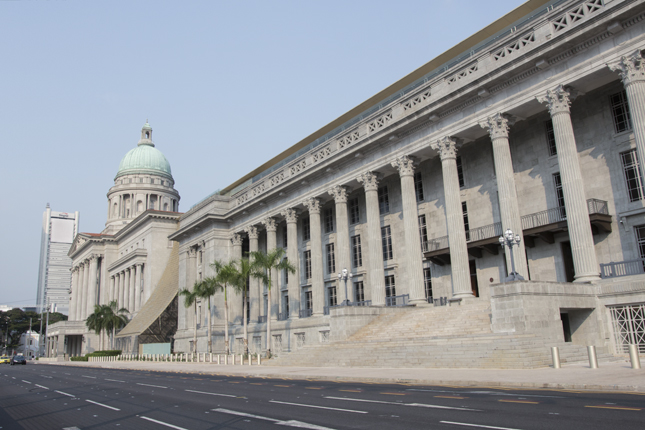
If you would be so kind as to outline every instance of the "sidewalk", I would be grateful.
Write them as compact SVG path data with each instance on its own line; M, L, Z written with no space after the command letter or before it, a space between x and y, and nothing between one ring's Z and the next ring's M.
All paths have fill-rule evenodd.
M565 365L560 369L547 368L522 370L512 369L435 369L413 368L367 368L297 367L222 365L206 363L123 362L60 362L42 363L38 365L53 365L169 372L228 375L303 380L310 379L332 381L390 383L405 383L417 385L445 385L465 387L489 387L542 388L576 390L615 391L645 393L645 362L641 361L642 369L636 370L632 369L628 360L623 361L601 362L598 369L590 369L588 363L577 363Z

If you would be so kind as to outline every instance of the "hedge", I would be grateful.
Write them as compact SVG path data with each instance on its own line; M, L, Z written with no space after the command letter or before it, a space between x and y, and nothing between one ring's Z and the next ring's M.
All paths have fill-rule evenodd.
M120 355L122 351L120 350L104 350L102 351L97 351L84 355L87 357L107 357L116 356Z
M88 361L88 357L84 356L72 356L74 357L70 357L70 361Z

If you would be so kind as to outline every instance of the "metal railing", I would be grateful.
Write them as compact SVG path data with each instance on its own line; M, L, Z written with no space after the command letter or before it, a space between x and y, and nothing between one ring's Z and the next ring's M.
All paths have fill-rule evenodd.
M435 238L422 243L422 248L423 252L429 252L447 248L449 247L449 236L442 236L444 237Z
M600 264L601 278L607 278L627 276L641 274L645 273L645 261L644 257L639 259L616 262L612 262L605 264Z
M587 199L588 214L598 214L609 215L608 202L597 199Z
M386 306L396 307L401 306L407 306L409 301L409 294L403 294L405 295L400 295L396 296L386 297Z
M426 301L430 304L434 304L434 306L446 306L448 302L448 298L446 297L428 297Z
M472 229L466 231L467 242L472 242L486 239L494 237L498 237L502 235L502 226L501 222L496 223Z
M280 321L287 320L289 317L289 312L279 312L278 315L277 320Z
M564 207L558 207L527 215L521 217L522 229L524 230L538 227L563 221L566 221L566 211Z
M266 323L267 319L267 316L259 316L258 319L258 323Z
M372 301L370 300L364 300L366 301L354 302L348 302L347 304L343 303L337 305L329 306L325 306L323 310L324 315L329 315L330 309L348 306L354 306L359 307L363 306L363 307L372 305Z
M299 317L302 318L306 318L312 316L313 310L311 309L301 309L299 312Z

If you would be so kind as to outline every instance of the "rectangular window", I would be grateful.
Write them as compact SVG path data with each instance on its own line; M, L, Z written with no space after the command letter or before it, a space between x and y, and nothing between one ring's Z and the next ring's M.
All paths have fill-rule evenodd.
M459 184L460 188L463 188L465 185L463 170L462 158L463 157L459 156L456 159L458 176Z
M424 278L425 296L428 301L432 300L433 295L432 290L432 284L431 269L429 268L424 268Z
M359 203L358 198L354 198L349 201L350 223L351 225L358 224L360 221L360 216Z
M364 288L363 281L356 281L358 282L354 282L355 300L357 302L361 302L365 301L364 294Z
M553 175L557 204L558 207L565 207L565 204L563 190L562 186L560 173L555 173Z
M637 156L635 149L633 150L621 153L621 159L622 161L624 174L626 182L628 194L631 202L638 201L643 199L642 177Z
M637 242L640 258L645 258L645 225L640 225L642 226L635 226L634 229L635 229Z
M553 125L552 120L549 120L545 122L545 128L548 147L549 152L549 156L552 156L557 155L557 151L556 146Z
M333 274L336 272L335 259L335 250L334 243L331 243L326 245L327 266L327 270L329 274Z
M390 213L389 212L390 208L389 207L389 201L387 185L382 187L378 188L378 192L379 210L380 214Z
M333 285L328 288L328 306L336 306L337 304L337 292L336 287L337 286Z
M325 233L332 233L334 230L334 228L333 209L329 208L331 209L328 209L324 210L324 217Z
M424 199L424 192L423 187L422 176L421 172L416 172L414 175L414 181L416 197L417 202L423 201Z
M422 248L423 250L423 244L427 243L429 241L428 240L426 218L426 216L421 214L418 218L419 222L419 229L420 239Z
M312 277L311 253L311 251L307 250L309 251L304 251L303 255L304 259L305 277L307 279L311 279Z
M351 237L352 251L352 260L354 268L362 266L362 257L361 240L360 235L356 235Z
M385 276L385 287L386 297L392 297L396 296L395 285L395 280L394 275L387 275L389 276Z
M392 241L391 234L391 230L390 226L386 226L381 228L382 232L382 249L384 262L393 258Z
M627 100L626 91L624 90L616 94L610 95L610 100L616 134L632 129L629 105Z
M462 202L462 208L463 218L466 236L466 241L470 240L469 224L468 213L467 204L466 202Z
M308 217L302 219L303 239L305 241L310 240L310 220Z
M312 292L310 291L306 291L305 294L305 309L309 310L312 309Z

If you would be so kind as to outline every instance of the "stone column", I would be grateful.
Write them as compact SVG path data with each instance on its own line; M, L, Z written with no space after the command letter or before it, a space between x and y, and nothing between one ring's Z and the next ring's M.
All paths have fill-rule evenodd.
M82 308L82 320L85 320L89 314L88 309L89 283L90 268L89 259L84 261L84 265L83 288L82 286L83 294L83 299L81 304Z
M135 284L136 286L136 266L134 265L130 267L130 281L129 285L130 295L129 301L130 307L130 313L133 314L137 311L136 304L136 298L137 294Z
M479 123L481 127L488 129L492 142L499 200L502 228L502 232L511 229L514 234L519 234L521 238L520 244L512 248L513 256L516 272L528 279L528 269L521 221L514 177L514 173L508 137L508 119L498 113ZM511 252L506 247L506 259L508 271L512 270Z
M97 303L97 274L98 256L92 255L90 262L89 279L88 286L87 309L86 317L94 312L94 307Z
M118 303L118 307L119 309L124 308L126 304L125 302L125 298L124 294L125 290L125 271L121 271L119 275L119 286Z
M335 249L337 265L337 270L339 273L345 268L351 273L352 267L350 247L349 228L347 206L347 202L349 190L344 186L334 186L329 190L329 194L334 197L336 217L336 242ZM345 288L338 284L337 291L337 296L342 299L338 301L341 303L345 300L352 301L352 296L353 286L350 280L348 288L348 295L351 297L345 297ZM337 277L332 275L332 279Z
M449 239L453 292L453 298L465 298L473 296L470 280L469 263L463 215L460 199L460 191L456 159L457 142L450 137L445 137L430 146L439 152L442 164L447 227Z
M625 88L629 105L630 112L637 150L638 160L641 170L645 168L645 66L643 63L643 59L640 50L628 56L624 56L618 61L608 65L611 70L619 73Z
M552 119L567 217L567 224L571 245L575 274L574 278L576 282L587 282L599 279L599 271L591 228L583 181L570 113L570 93L560 84L556 89L547 91L545 95L537 97L538 101L547 104Z
M141 308L142 305L141 300L142 293L141 292L140 277L141 279L141 268L142 264L138 262L135 266L135 279L134 283L135 297L134 301L135 303L135 311L138 312Z
M72 270L72 279L71 294L69 318L70 321L77 321L76 311L76 307L78 292L78 270L75 266Z
M84 271L84 267L82 262L77 265L78 276L77 274L77 280L76 303L76 320L80 322L83 318L82 311L83 293Z
M267 317L277 321L277 314L279 311L279 298L280 294L278 278L279 275L277 269L272 269L270 276L272 282L271 293L271 302L267 305L269 313ZM262 221L265 227L267 234L267 253L277 248L277 224L275 218L269 217ZM263 304L260 305L261 312L263 312Z
M287 259L296 269L296 274L289 274L288 281L289 318L290 319L295 319L299 318L300 300L300 272L298 247L297 222L298 214L295 209L290 208L285 210L282 214L286 219L287 227Z
M408 156L400 156L392 162L392 166L398 169L401 181L402 207L405 237L405 249L404 258L397 260L403 264L408 280L410 299L410 303L418 305L427 304L425 293L423 271L422 263L423 259L421 244L417 202L414 184L414 160Z
M130 300L131 282L131 273L130 268L126 268L124 271L125 275L124 284L123 282L124 296L124 308L126 309L130 312L132 312Z
M229 314L232 324L242 324L243 313L242 302L242 294L235 292L232 287L228 287ZM243 237L238 233L234 233L231 239L233 246L233 252L232 259L239 260L242 258L242 247ZM233 344L231 342L231 348L233 348Z
M115 284L116 280L114 275L113 274L110 278L110 283L109 287L107 303L105 304L109 304L114 298Z
M260 284L258 279L250 276L248 290L249 297L250 317L250 322L257 322L260 315L260 308L263 297L260 288ZM259 247L258 242L259 234L256 226L250 226L245 230L249 238L249 249L250 253L258 251Z
M378 173L369 171L360 175L357 179L365 189L366 200L367 226L368 260L367 272L369 273L369 277L372 305L377 306L385 306L385 300L384 266L383 261L380 215L378 199ZM337 290L341 289L339 284Z
M303 203L309 211L311 235L311 243L312 284L312 316L322 316L324 313L324 281L323 266L322 243L322 236L320 210L320 200L316 198L310 198Z

